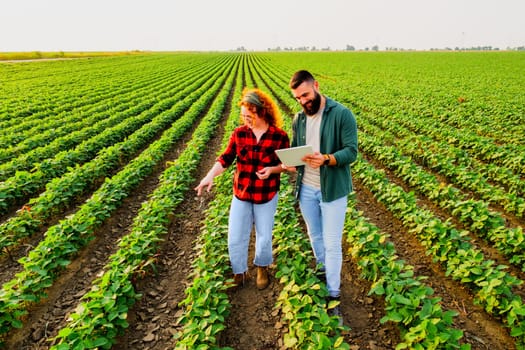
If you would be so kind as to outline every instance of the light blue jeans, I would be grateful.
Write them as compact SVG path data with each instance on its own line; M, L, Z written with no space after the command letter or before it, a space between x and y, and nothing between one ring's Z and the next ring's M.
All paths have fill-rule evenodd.
M302 184L300 190L299 199L300 209L307 227L307 231L316 260L317 265L324 267L326 275L326 284L331 297L340 297L341 272L342 266L342 236L347 206L347 196L335 200L330 202L323 202L321 191L310 186Z
M248 269L248 252L251 233L254 223L256 232L254 265L263 267L269 265L273 262L272 245L274 218L276 210L278 198L278 193L269 202L261 204L256 204L246 201L242 201L233 196L231 204L229 217L228 248L231 266L234 274L245 273Z

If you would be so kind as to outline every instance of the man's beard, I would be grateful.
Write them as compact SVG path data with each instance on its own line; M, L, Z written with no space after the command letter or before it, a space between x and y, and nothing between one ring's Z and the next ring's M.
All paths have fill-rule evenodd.
M306 115L311 116L315 115L319 110L321 103L321 95L315 91L315 95L313 99L309 101L304 104L302 104L302 107Z

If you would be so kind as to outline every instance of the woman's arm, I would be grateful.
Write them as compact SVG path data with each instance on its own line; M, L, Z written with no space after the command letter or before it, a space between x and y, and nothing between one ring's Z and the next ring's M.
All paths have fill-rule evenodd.
M213 184L213 179L224 172L226 168L223 168L222 164L220 162L216 162L204 178L200 181L199 185L193 189L197 191L197 195L200 196L204 187L206 187L207 192L210 192L211 189Z

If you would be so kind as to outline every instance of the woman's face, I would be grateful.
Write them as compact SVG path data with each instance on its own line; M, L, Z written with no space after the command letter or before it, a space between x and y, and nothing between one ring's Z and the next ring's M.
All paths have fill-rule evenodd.
M254 128L258 123L260 119L257 114L257 113L252 111L248 108L245 106L241 106L241 115L244 121L244 124L251 128Z

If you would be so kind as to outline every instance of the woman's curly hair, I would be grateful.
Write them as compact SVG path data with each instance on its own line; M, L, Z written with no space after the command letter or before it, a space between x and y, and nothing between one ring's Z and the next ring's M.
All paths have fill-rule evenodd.
M281 128L283 124L282 117L277 105L269 95L259 89L255 88L244 88L242 93L241 100L239 104L240 106L244 106L264 120L270 125L272 125Z

